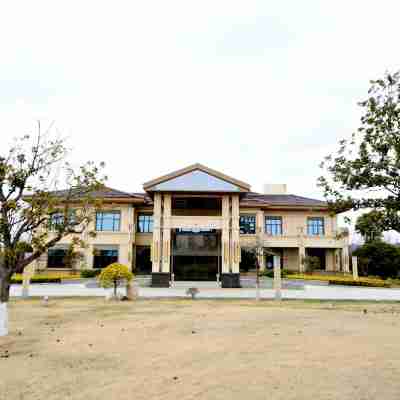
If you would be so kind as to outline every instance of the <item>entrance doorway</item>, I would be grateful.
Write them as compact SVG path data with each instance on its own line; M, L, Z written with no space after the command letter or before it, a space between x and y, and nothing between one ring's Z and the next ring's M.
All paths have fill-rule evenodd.
M213 229L177 229L172 232L172 248L171 271L174 275L174 281L216 281L217 277L220 273L221 258L220 241L220 232Z

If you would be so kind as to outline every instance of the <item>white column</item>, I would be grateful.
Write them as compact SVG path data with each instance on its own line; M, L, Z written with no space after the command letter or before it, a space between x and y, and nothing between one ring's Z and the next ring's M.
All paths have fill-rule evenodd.
M263 244L265 242L263 241L264 235L264 211L262 210L257 210L256 217L256 230L257 236ZM260 270L265 270L265 260L264 251L261 251L257 258L259 263Z
M304 246L300 246L299 249L299 272L301 272L301 273L305 272L305 268L304 259L306 254L305 252L305 248Z
M275 255L274 257L273 255L274 278L274 282L275 298L277 300L281 300L282 296L281 291L281 258L279 255Z
M8 335L8 314L7 303L0 303L0 337Z

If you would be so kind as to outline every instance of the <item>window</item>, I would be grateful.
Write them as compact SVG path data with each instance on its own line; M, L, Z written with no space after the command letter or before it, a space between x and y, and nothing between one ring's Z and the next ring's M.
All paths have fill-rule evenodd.
M240 228L240 233L243 234L255 234L256 232L256 216L254 215L241 215L240 218L239 222Z
M316 236L320 235L324 235L325 231L324 226L324 218L322 217L309 217L307 221L307 234L310 235Z
M48 253L47 268L65 268L65 258L67 251L65 248L52 248L48 250Z
M153 232L153 216L151 215L143 214L139 214L138 216L138 220L137 231L140 233L149 233Z
M95 249L94 254L93 264L93 268L104 268L113 263L118 261L118 249Z
M265 233L272 236L277 236L282 235L282 217L278 216L266 216L265 219Z
M119 231L120 229L120 211L108 211L106 212L97 212L96 215L96 231Z
M55 212L50 215L49 225L49 229L52 230L57 230L57 227L62 226L64 223L64 213L62 212ZM75 220L75 210L70 210L69 213L69 224L73 224Z

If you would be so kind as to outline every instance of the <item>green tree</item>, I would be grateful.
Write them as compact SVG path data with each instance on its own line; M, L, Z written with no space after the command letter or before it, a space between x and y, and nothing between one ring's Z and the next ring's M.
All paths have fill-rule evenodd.
M352 253L359 258L360 272L363 275L370 275L379 276L385 279L389 277L394 278L399 275L400 267L400 249L396 246L379 240L377 241L372 241L365 244Z
M341 140L337 154L327 156L321 165L325 173L319 179L319 185L323 188L325 197L333 211L340 212L349 210L372 209L376 212L375 217L379 217L379 225L387 230L395 230L400 232L400 178L399 174L400 160L400 72L386 73L383 78L371 82L371 86L366 99L358 104L362 107L361 125L352 136L351 140Z
M68 150L64 139L54 138L50 128L42 133L39 122L36 135L27 135L15 140L8 150L3 148L0 155L0 303L6 304L9 299L10 279L15 272L22 272L27 265L38 259L41 255L67 235L79 234L83 232L93 217L93 207L99 204L92 194L102 187L105 177L100 176L103 164L97 165L90 161L76 169L67 162ZM41 227L53 226L51 232ZM26 255L28 241L31 252ZM60 186L64 190L57 190Z
M383 233L387 227L383 226L384 216L382 211L376 210L371 210L373 211L364 214L358 217L356 223L355 228L357 232L361 234L366 242L381 240Z

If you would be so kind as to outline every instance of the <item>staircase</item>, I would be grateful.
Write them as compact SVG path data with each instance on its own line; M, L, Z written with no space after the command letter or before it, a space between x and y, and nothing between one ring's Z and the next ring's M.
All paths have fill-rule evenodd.
M218 282L214 281L174 281L171 285L172 288L178 289L197 288L201 289L201 288L205 289L214 288L220 288L220 284Z

